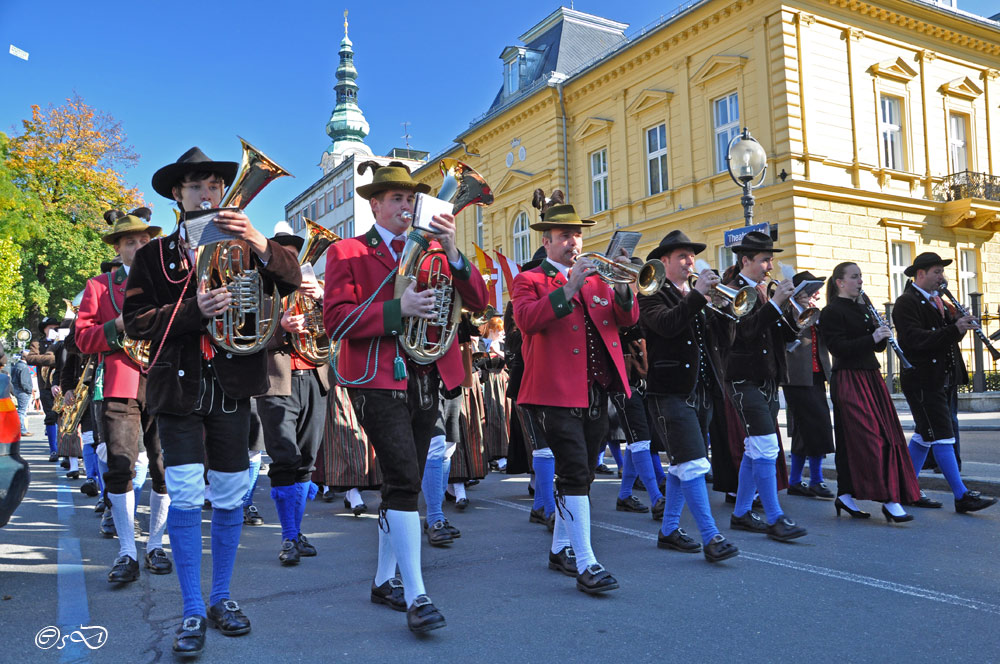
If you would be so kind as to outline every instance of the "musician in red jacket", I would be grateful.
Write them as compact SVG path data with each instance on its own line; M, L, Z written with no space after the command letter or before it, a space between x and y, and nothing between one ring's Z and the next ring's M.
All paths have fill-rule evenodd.
M637 324L639 310L628 284L619 284L613 288L596 276L596 264L588 258L576 259L582 248L582 229L595 223L580 218L571 204L549 207L544 219L530 227L542 232L546 259L536 268L520 273L515 279L512 295L515 321L523 336L524 372L517 400L543 433L554 455L559 497L556 522L549 558L549 567L577 578L577 588L591 595L619 588L616 579L598 563L590 544L589 488L594 478L594 460L608 433L608 391L616 390L630 396L618 328ZM624 254L616 259L628 263Z
M146 380L139 367L123 350L124 326L122 307L125 299L126 281L136 253L161 231L159 227L147 225L152 212L147 208L140 208L127 215L117 210L109 210L103 217L113 228L103 236L103 242L113 245L123 264L115 270L90 279L86 284L75 324L75 342L83 354L99 354L103 368L103 400L100 406L106 433L108 471L104 475L108 501L119 540L119 552L108 575L109 583L127 583L137 580L139 573L133 523L136 509L133 481L140 440L147 454L152 485L150 496L150 532L143 565L154 574L168 574L173 566L161 546L170 500L167 492L160 444L154 419L146 409Z
M416 192L427 193L429 187L412 179L407 168L399 161L383 166L371 161L359 164L359 173L374 169L373 182L357 187L358 194L369 201L376 223L366 234L336 243L328 249L325 277L324 321L330 340L341 342L335 374L338 383L347 387L355 412L375 450L384 477L380 513L378 566L371 590L371 600L407 613L408 627L418 633L445 626L445 619L425 594L420 565L421 528L417 504L432 431L439 417L439 382L449 391L461 385L466 373L458 347L454 343L440 359L423 366L410 360L398 341L407 319L433 319L435 307L433 290L417 291L412 283L399 299L394 296L394 283L409 228ZM455 291L462 296L464 306L476 312L485 308L488 294L480 274L459 251L455 242L455 223L452 214L435 215L433 225L438 234L429 247L444 249L447 259L444 271L451 274ZM397 563L402 577L402 589L394 576Z

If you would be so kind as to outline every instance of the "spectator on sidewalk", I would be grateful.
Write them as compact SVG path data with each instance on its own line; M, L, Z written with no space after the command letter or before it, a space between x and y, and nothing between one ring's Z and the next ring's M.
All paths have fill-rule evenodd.
M20 418L21 436L29 436L33 434L27 429L27 413L33 389L31 370L25 361L23 354L18 354L11 369L11 381L12 389L17 405L17 411Z

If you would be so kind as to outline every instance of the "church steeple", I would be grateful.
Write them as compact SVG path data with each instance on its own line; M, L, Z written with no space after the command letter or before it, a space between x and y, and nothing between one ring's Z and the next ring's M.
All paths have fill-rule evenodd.
M353 61L354 52L348 34L347 10L344 14L344 23L345 35L341 42L339 51L340 61L336 73L337 82L334 87L336 94L336 106L326 127L326 132L332 140L323 157L322 164L325 173L351 154L373 155L370 149L363 141L369 132L369 125L357 103L358 87L356 83L357 73Z

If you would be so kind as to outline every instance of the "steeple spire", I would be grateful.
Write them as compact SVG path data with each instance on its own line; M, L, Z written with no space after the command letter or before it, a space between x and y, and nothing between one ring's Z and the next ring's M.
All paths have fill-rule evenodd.
M326 127L326 132L332 140L323 157L322 164L324 172L340 163L349 154L356 153L371 155L372 151L363 142L369 131L369 125L357 103L358 87L356 83L357 73L353 61L354 52L352 43L348 36L348 11L344 11L344 37L340 44L339 54L340 60L336 73L336 106Z

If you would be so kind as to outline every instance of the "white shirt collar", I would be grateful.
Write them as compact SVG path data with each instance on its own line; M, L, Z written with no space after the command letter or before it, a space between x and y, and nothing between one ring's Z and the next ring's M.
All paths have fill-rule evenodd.
M756 288L758 284L757 282L751 279L743 273L741 271L739 275L744 281L746 281L749 286Z
M122 267L124 270L127 277L128 275L130 270L130 266L126 265L123 264Z
M398 256L392 248L391 243L393 239L400 238L405 241L406 237L406 233L396 236L389 230L376 223L374 227L389 251L393 259L398 259Z
M916 283L911 281L911 283L915 289L919 292L924 295L927 300L931 300L934 296L938 295L936 291L932 292L928 292L916 285Z
M568 275L570 267L557 263L546 258L546 261L560 272L564 278L568 280Z

